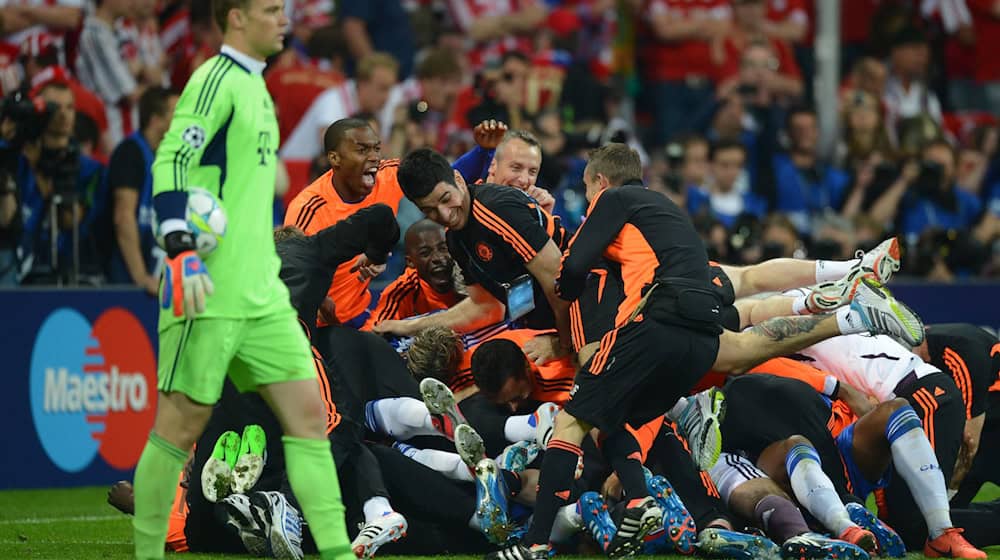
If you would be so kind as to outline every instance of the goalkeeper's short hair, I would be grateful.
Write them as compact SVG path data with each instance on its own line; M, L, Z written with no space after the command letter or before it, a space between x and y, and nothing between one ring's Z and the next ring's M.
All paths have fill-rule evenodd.
M239 9L248 10L252 0L211 0L212 16L218 26L223 33L226 31L228 22L228 14L233 9Z

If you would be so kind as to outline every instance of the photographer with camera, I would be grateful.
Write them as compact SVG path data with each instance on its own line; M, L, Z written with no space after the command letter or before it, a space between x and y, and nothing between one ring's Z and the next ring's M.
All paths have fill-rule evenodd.
M957 156L952 146L945 139L937 139L926 143L920 151L919 158L905 161L898 172L892 165L884 164L879 166L865 196L870 205L869 214L880 223L887 224L894 223L900 233L905 235L911 247L925 231L932 228L943 229L967 229L973 226L981 215L982 203L975 195L957 187L956 176Z
M968 229L975 224L982 210L981 201L974 195L957 187L955 175L957 159L955 150L946 140L940 139L927 143L921 151L920 169L902 198L898 219L899 229L909 239L914 239L929 228L950 229Z
M74 97L71 89L64 82L54 81L42 86L33 99L21 94L9 97L5 103L4 116L12 134L5 137L12 148L20 153L15 171L22 196L22 212L24 225L20 249L21 283L78 282L81 273L97 278L102 276L110 238L110 223L105 217L106 197L103 181L103 168L98 162L81 154L73 135L75 120Z
M116 243L111 259L109 282L117 284L137 284L154 297L158 292L161 261L157 254L164 255L157 247L153 231L152 177L151 168L156 150L169 126L178 96L163 87L153 87L145 91L139 101L140 115L140 130L127 137L113 152L108 166L108 189L110 193Z

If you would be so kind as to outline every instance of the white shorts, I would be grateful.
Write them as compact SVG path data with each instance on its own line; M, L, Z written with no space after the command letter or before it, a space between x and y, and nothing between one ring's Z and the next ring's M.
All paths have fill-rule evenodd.
M760 470L747 458L733 453L723 452L714 466L710 469L709 473L719 492L724 504L729 505L730 496L743 483L759 478L767 478L767 475Z

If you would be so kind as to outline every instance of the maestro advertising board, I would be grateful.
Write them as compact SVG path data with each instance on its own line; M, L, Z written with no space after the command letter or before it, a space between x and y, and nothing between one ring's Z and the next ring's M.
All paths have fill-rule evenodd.
M46 291L21 290L0 292L0 304L4 317L0 331L0 344L5 383L2 406L5 422L5 461L0 462L0 487L22 488L100 484L129 476L139 457L154 419L156 403L156 301L137 291L78 290Z

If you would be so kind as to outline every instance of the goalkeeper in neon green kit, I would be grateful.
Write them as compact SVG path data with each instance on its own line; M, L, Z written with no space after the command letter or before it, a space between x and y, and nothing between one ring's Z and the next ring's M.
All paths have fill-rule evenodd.
M258 390L273 409L282 426L287 475L323 559L352 559L333 459L326 433L326 408L321 398L309 346L278 274L280 265L272 235L272 212L279 133L273 103L262 76L266 58L280 51L287 24L283 0L212 0L213 16L225 35L221 54L205 62L193 75L179 99L171 126L158 149L153 169L155 206L168 257L160 292L158 388L160 392L155 422L135 471L134 543L137 558L163 558L168 516L179 476L189 451L203 430L228 374L240 390ZM228 218L227 236L204 262L199 258L185 219L188 186L200 186L218 194Z

